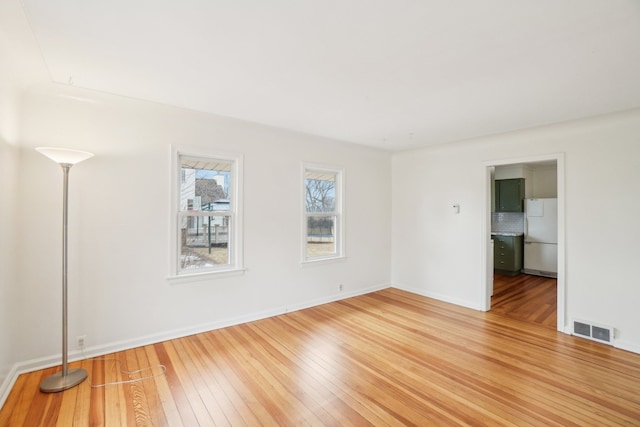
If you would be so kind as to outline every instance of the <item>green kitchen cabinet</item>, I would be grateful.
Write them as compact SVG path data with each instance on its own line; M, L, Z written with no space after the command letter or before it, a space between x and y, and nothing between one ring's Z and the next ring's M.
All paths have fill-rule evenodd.
M523 235L517 235L512 236L502 235L496 235L492 237L494 241L494 269L496 273L512 276L518 275L523 267Z
M495 180L495 212L523 212L525 193L525 181L524 178Z

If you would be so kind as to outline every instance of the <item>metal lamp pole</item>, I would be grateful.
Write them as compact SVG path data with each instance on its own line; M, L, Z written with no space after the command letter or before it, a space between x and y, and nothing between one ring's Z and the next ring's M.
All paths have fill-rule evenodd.
M69 370L68 367L68 288L67 284L68 280L67 266L68 254L68 192L69 170L76 163L92 156L94 154L73 150L46 148L37 148L38 151L55 161L59 163L63 171L63 197L62 252L62 371L54 374L42 381L40 385L40 390L47 393L62 391L73 387L79 384L86 379L88 375L86 370L80 368Z

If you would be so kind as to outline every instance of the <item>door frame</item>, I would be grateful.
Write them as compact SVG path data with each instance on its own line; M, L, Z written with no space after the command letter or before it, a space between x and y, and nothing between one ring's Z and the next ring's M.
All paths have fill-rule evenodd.
M485 198L483 229L483 251L484 272L481 284L481 309L488 312L491 308L491 291L493 287L493 272L494 268L490 254L491 248L491 214L492 176L494 168L498 166L533 163L544 161L556 160L557 170L558 228L558 263L557 286L557 330L562 332L569 333L566 318L566 252L565 229L565 158L564 153L552 153L554 154L525 157L494 160L485 162Z

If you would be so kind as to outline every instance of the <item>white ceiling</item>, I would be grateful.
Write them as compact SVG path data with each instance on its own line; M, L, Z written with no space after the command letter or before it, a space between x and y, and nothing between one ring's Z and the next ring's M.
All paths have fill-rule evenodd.
M396 151L640 107L640 1L634 0L127 0L21 0L50 75L55 82L188 108Z

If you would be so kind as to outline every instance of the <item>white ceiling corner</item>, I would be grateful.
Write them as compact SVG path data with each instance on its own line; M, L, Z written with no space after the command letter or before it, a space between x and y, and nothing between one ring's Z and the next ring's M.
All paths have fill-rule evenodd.
M499 0L322 0L237 0L186 0L180 1L120 0L97 2L83 0L21 0L53 82L76 86L183 107L391 150L399 150L447 142L640 107L640 2L636 0L549 0L527 1Z

